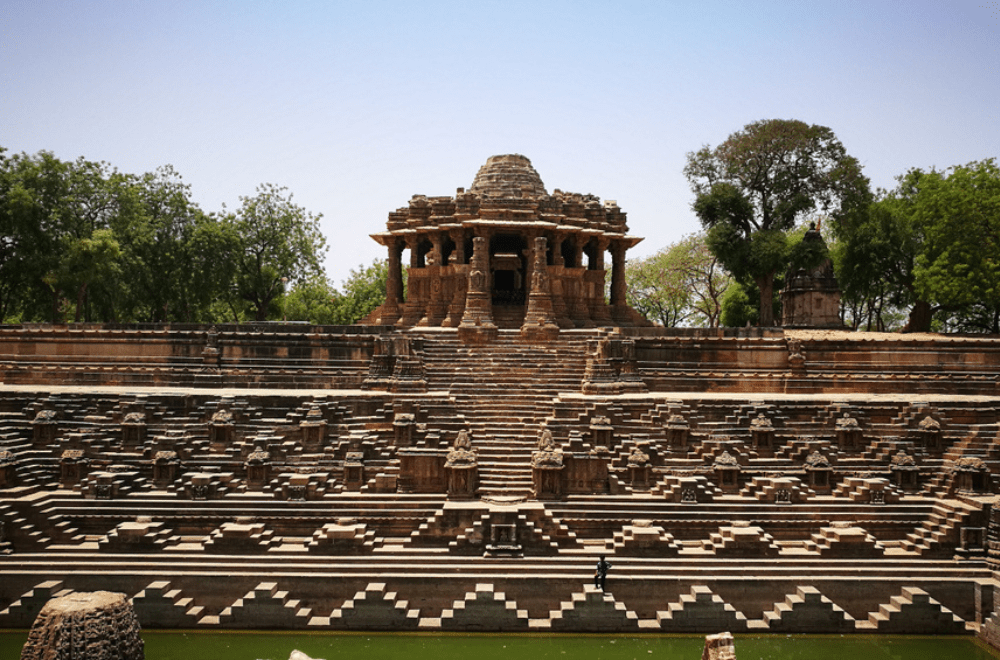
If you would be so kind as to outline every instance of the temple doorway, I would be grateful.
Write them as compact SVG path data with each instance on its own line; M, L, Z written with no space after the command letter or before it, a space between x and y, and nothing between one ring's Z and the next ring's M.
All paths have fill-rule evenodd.
M490 259L492 290L492 301L494 306L523 306L526 300L525 281L526 266L525 259L526 242L521 236L509 234L500 234L492 238L490 242Z

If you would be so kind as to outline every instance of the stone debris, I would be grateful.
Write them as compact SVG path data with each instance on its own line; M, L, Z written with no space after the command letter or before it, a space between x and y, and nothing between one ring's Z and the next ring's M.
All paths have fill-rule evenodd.
M703 651L702 660L736 660L735 648L732 634L729 632L720 633L706 636L705 643Z

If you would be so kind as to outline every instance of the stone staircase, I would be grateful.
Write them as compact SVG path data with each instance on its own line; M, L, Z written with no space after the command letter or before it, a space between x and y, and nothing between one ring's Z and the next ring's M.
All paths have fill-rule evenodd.
M973 507L956 500L940 500L934 507L933 511L923 523L908 534L901 546L904 550L925 556L945 554L949 556L959 542L959 531L962 524L970 515L976 511Z
M579 392L586 365L587 343L595 333L578 331L555 342L532 344L522 343L518 331L501 330L497 340L487 348L461 343L454 332L426 332L424 342L425 376L429 390L447 389L455 401L455 408L462 411L475 448L479 455L479 496L523 497L531 493L531 454L535 450L541 425L552 413L553 399L561 393Z

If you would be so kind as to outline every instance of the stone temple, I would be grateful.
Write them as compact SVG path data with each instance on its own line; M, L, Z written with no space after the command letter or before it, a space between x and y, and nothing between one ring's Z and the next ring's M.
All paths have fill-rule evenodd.
M815 328L809 313L830 291L828 272L796 274L794 321L784 328L667 329L643 325L623 303L621 271L631 238L617 205L545 188L525 157L502 155L489 160L470 188L451 197L416 197L376 235L393 265L389 300L362 325L333 327L285 323L233 325L29 325L0 327L0 627L27 628L49 599L87 590L125 593L145 628L475 631L756 632L995 634L1000 515L994 506L1000 471L1000 337L881 335ZM594 566L602 553L612 564L605 593L593 588ZM410 265L404 298L399 265L407 251Z
M370 320L402 327L460 327L464 334L493 338L497 329L521 329L524 334L555 333L560 328L589 328L611 325L649 325L625 301L625 251L642 240L628 235L625 215L613 200L602 204L596 196L555 191L550 195L528 159L519 155L492 156L478 172L469 191L459 187L454 197L414 196L407 207L390 214L386 231L372 236L388 249L387 301ZM402 295L401 253L409 249L408 294L404 302ZM605 302L606 272L604 254L611 253L610 303Z

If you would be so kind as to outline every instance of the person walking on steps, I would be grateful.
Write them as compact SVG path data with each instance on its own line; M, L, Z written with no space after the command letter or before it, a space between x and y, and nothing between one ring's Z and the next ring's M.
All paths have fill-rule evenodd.
M599 588L603 591L605 591L606 585L606 578L608 570L611 568L611 564L605 560L605 555L600 555L600 558L597 564L594 578L595 580L595 588Z

